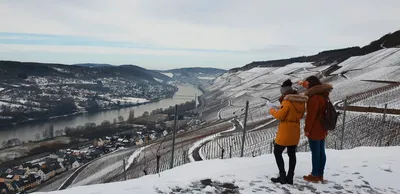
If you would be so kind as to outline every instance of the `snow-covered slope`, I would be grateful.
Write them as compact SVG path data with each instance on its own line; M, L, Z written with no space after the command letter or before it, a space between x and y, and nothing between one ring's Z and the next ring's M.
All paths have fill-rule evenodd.
M150 175L138 179L122 182L88 186L84 187L78 187L54 193L66 194L87 193L105 194L114 193L122 194L141 193L151 194L152 193L221 193L227 187L238 188L232 189L238 193L341 193L358 193L362 194L381 193L400 193L400 185L397 183L400 178L400 156L393 153L400 153L400 147L386 147L382 148L366 147L342 151L332 150L327 150L327 163L325 177L329 182L323 184L308 183L302 180L302 176L308 174L311 169L311 160L310 153L297 153L298 159L295 175L294 185L283 185L271 183L270 178L277 175L277 169L273 155L268 155L252 158L237 158L225 160L211 160L187 164L162 173L160 175ZM211 179L211 186L206 186L200 180ZM287 163L287 155L285 159Z
M216 78L211 86L206 88L213 96L217 91L223 94L217 95L211 100L218 100L214 104L221 103L220 100L229 100L231 103L226 107L221 107L218 111L218 118L229 118L234 117L238 109L242 109L245 105L245 101L249 100L251 105L261 104L266 102L265 98L277 103L280 93L280 86L283 81L290 78L294 83L307 77L313 75L320 75L331 66L329 65L316 67L309 63L293 63L282 67L264 67L266 68L257 67L244 71L228 72ZM333 85L334 89L330 96L333 101L341 100L348 96L387 85L386 83L368 82L372 80L383 81L400 81L400 48L390 48L381 50L362 56L352 57L337 65L341 68L333 72L333 76L321 79ZM255 117L265 117L266 106L256 106L256 109L250 109L250 113Z

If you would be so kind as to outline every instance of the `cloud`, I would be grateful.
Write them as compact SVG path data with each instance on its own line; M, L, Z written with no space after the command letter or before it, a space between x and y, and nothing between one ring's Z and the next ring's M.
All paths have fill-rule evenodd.
M28 1L0 1L0 16L1 20L0 31L0 45L28 45L26 49L33 51L38 50L52 54L59 52L77 53L74 47L85 46L85 54L102 54L106 51L112 53L161 56L191 57L199 63L210 64L213 59L215 64L224 63L225 57L232 56L240 61L266 60L292 56L314 54L324 49L331 49L351 46L364 45L391 31L398 30L396 24L400 22L400 15L397 9L400 5L400 0L377 1L351 0L324 1L314 0L292 1L253 0L245 2L240 0L198 1L176 0L161 1L157 0L87 0L83 1L73 0L32 0ZM9 52L3 51L0 56L11 56ZM5 38L5 32L10 33ZM165 60L178 61L169 58ZM206 58L199 60L199 56ZM13 49L14 54L19 52ZM171 63L160 61L164 64Z

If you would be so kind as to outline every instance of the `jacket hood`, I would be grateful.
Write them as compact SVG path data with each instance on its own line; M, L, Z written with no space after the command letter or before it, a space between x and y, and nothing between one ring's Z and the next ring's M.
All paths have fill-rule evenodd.
M297 113L299 117L298 119L301 119L305 110L305 104L308 100L309 98L307 96L295 94L289 94L284 97L284 100L286 100L290 101L292 105Z
M311 88L306 91L305 94L306 96L310 97L314 95L323 95L328 96L331 91L333 90L333 86L330 84L321 84L323 85L318 85Z
M284 99L284 100L288 100L292 102L307 102L308 100L308 96L301 95L295 94L289 94L285 96Z

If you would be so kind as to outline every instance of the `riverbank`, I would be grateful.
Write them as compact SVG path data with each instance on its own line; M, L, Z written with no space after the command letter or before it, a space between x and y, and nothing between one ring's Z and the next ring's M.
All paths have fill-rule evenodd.
M64 130L67 128L75 128L79 126L83 126L88 123L93 123L99 126L103 121L107 120L113 123L114 118L122 117L126 120L129 116L130 112L134 111L135 117L141 116L144 112L151 112L160 108L165 109L175 105L175 104L179 104L194 100L195 95L199 96L202 92L197 87L192 85L185 84L183 85L177 85L178 91L174 94L172 98L165 99L158 101L153 101L134 106L118 108L118 107L112 109L93 112L84 112L70 116L63 117L42 121L37 120L4 128L0 132L0 142L18 138L22 142L37 141L36 135L41 136L45 130L51 126L54 127L54 131Z
M116 107L112 107L99 109L91 111L83 111L75 112L70 114L55 116L45 118L41 118L33 119L30 118L24 121L13 123L11 123L7 125L0 125L0 130L3 130L10 127L16 127L29 124L33 124L37 122L43 122L55 120L60 119L70 118L71 117L78 116L91 113L97 113L105 111L116 110L126 108L134 107L148 104L157 102L160 100L154 100L156 101L151 101L140 103L129 105L119 105Z

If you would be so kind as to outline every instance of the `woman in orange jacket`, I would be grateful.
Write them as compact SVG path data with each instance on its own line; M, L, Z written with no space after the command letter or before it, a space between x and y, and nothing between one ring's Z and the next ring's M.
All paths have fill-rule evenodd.
M270 178L272 182L276 183L287 184L285 183L293 184L293 180L296 163L296 149L300 139L300 121L304 115L305 109L305 104L309 97L298 95L297 92L292 88L292 84L291 80L286 80L281 87L281 95L280 100L281 106L279 110L272 108L270 110L270 114L280 122L279 124L278 131L276 137L274 149L274 154L279 171L279 177L275 178ZM287 176L286 174L282 154L285 148L287 148L287 152L289 156L289 168Z
M332 85L326 84L322 84L318 78L314 76L310 76L303 82L303 86L307 89L305 95L309 97L307 105L307 113L304 132L308 139L311 152L312 156L312 174L302 177L307 181L312 182L316 182L323 181L323 176L326 162L325 145L325 139L328 133L323 127L320 120L323 116L324 112L326 108L326 98L328 98L330 93L333 89Z

